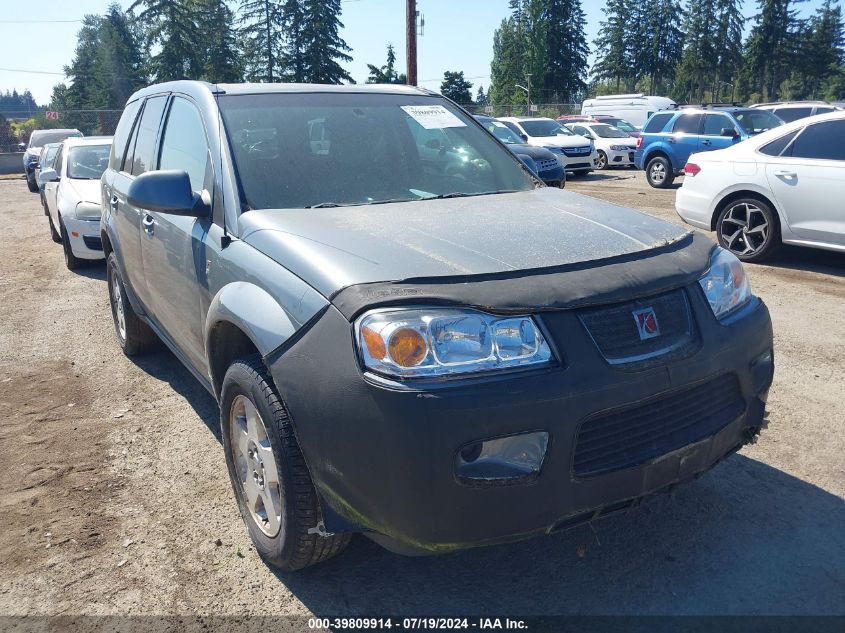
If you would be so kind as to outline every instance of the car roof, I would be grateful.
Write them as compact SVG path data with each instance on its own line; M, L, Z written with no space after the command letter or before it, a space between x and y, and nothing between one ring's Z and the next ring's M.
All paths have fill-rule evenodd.
M98 136L94 137L70 138L63 142L65 146L70 147L89 145L107 145L111 143L113 138L112 136Z
M32 130L32 134L39 132L45 132L66 133L70 134L77 133L81 133L81 131L75 128L42 128L38 129Z
M212 84L204 81L182 80L151 85L135 92L128 101L163 92L180 92L191 95L207 94L230 95L280 93L347 93L384 94L424 96L437 96L437 93L418 87L399 84L360 84L344 85L289 83L230 83Z
M526 121L541 121L539 120L558 122L553 119L546 117L499 117L499 120L503 121L507 121L520 123Z
M741 147L749 143L747 147L754 150L774 140L806 126L827 121L845 120L845 111L833 111L835 112L821 114L803 118L776 127L761 133L753 137L753 142L748 141L736 145L733 147Z
M775 102L761 103L748 106L751 108L786 107L792 107L823 106L832 105L827 102L820 100L810 100L806 101L793 101Z

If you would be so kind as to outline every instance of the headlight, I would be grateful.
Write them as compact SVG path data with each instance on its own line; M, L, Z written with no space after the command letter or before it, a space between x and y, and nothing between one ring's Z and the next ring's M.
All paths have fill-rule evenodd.
M401 378L438 376L498 371L507 369L550 364L552 357L551 350L531 316L499 317L468 309L421 309L386 309L369 312L358 319L355 326L356 340L366 367L375 372Z
M727 316L747 303L752 297L750 286L741 262L737 257L725 249L717 248L711 257L710 268L699 280L701 286L715 315L719 319L723 319Z
M82 220L99 220L101 217L101 210L100 205L88 202L79 202L76 208L76 218Z

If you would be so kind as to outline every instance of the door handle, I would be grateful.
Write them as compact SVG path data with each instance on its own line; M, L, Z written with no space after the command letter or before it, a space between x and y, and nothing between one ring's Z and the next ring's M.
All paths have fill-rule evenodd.
M117 195L113 195L110 201L110 205L113 210L116 211L118 210L119 201Z
M798 175L795 172L786 170L776 170L778 171L774 171L774 175L779 177L790 178L794 178Z
M702 145L710 146L713 143L709 140L703 140L701 141Z
M668 137L670 138L667 138L667 142L670 143L676 143L676 139L672 137Z
M143 229L149 237L154 235L154 228L155 222L153 217L148 214L143 215L142 223Z

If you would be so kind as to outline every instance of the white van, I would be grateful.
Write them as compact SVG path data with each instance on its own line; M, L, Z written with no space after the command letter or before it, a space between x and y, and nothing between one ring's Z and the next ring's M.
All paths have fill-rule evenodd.
M678 105L671 99L666 97L652 96L646 96L641 93L636 94L608 95L585 100L582 105L581 115L609 115L624 119L641 128L652 114L657 111L675 109Z

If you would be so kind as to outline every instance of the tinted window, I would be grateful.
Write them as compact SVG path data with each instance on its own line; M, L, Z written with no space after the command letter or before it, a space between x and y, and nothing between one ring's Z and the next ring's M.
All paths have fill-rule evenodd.
M800 130L796 130L771 142L761 147L759 151L764 154L771 156L780 156L792 140Z
M109 168L120 171L123 165L123 160L126 153L126 146L134 124L141 101L137 100L126 106L115 131L109 162Z
M675 122L673 129L673 133L699 134L702 115L698 114L690 114L686 115L681 115Z
M815 115L824 114L826 114L834 111L834 107L817 107L815 111Z
M809 125L795 140L792 146L791 156L799 158L808 158L845 161L845 119Z
M733 111L733 116L741 127L747 134L752 135L758 134L777 127L783 124L782 120L768 111L759 109Z
M84 145L69 148L68 157L67 176L72 179L91 180L99 180L108 164L110 149L109 145Z
M709 114L705 116L703 131L703 135L712 136L720 136L723 128L735 129L733 122L727 117L723 115Z
M471 195L503 190L524 191L534 188L534 183L506 148L479 128L466 113L441 98L417 95L363 94L340 93L320 94L267 93L261 94L220 96L219 103L237 171L243 203L250 209L311 207L319 204L349 206L391 201L406 203L448 194Z
M529 120L521 121L521 125L527 134L532 137L544 137L560 135L569 136L575 135L571 131L563 127L555 121L551 120L538 119L536 120Z
M54 169L59 176L61 176L61 172L63 164L64 154L64 147L63 145L58 148L57 153Z
M522 139L522 135L523 133L516 124L513 123L508 121L504 121L506 122L503 122L506 126L514 132Z
M136 176L152 169L155 162L154 150L157 136L166 100L165 96L148 98L139 122L131 168L131 173Z
M53 147L49 149L48 148L45 160L43 165L42 163L42 168L47 168L51 167L55 159L59 147Z
M185 170L189 175L193 191L205 189L206 173L209 163L209 156L206 135L200 115L195 106L182 98L175 98L170 109L161 145L159 169L176 169Z
M643 131L647 133L656 133L662 131L668 121L672 118L673 114L669 113L664 113L662 114L657 114L649 119Z
M810 116L812 112L812 108L808 107L797 107L793 108L780 108L775 110L773 113L785 122L791 122L806 117Z

